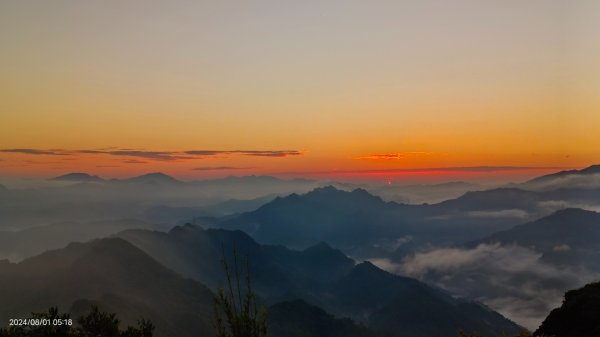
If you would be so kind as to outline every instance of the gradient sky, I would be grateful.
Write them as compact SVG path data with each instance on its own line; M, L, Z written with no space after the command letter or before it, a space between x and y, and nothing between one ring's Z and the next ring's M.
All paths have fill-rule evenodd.
M457 176L505 173L531 175L561 167L580 167L600 162L600 2L594 0L410 1L183 1L62 1L1 1L0 7L0 176L52 176L74 170L119 177L158 170L184 177L198 177L235 174L276 174L284 176L363 175L383 177L408 175L406 169L513 166L497 171L455 169ZM188 151L216 151L208 155L188 155ZM417 175L431 174L429 170L417 170Z

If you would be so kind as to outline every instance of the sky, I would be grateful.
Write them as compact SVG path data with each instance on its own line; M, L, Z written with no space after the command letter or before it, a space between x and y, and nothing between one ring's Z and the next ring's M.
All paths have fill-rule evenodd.
M355 1L351 0L311 1L269 0L247 1L63 1L1 1L0 7L0 176L50 177L77 170L111 178L160 171L187 178L256 174L337 178L411 179L417 177L460 179L501 176L517 180L562 168L579 168L600 162L600 95L600 2L592 0L565 1L551 0Z

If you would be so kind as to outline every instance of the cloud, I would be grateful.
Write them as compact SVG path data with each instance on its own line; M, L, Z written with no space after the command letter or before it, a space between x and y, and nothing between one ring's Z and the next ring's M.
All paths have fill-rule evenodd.
M565 244L560 244L562 245L557 245L553 247L553 251L556 252L566 252L571 250L571 247L569 245Z
M302 151L294 150L277 150L273 151L269 150L225 150L221 151L211 150L190 150L185 152L185 154L201 156L209 156L226 155L237 154L247 156L272 157L282 157L302 155L303 153Z
M481 244L474 248L439 248L415 254L398 263L385 259L372 260L373 263L391 272L416 278L436 285L461 296L478 300L527 328L535 329L554 307L559 304L565 291L579 287L596 279L600 276L581 267L561 267L542 262L542 254L527 248L514 245L506 246L498 244Z
M282 151L238 151L244 155L249 156L270 157L281 157L296 156L303 155L303 151L291 150L286 150Z
M151 151L129 150L114 150L105 152L111 155L118 156L137 157L154 160L163 161L170 161L182 159L189 159L192 157L179 155L175 152L167 152Z
M507 210L491 211L471 211L466 213L468 217L479 218L512 218L525 219L529 217L529 213L523 210L519 209L505 209Z
M175 161L182 160L201 159L207 157L212 157L234 155L264 157L275 157L279 158L303 155L304 153L298 150L199 150L177 151L151 151L139 149L93 149L71 150L41 149L35 149L23 148L21 149L0 149L0 152L9 153L18 153L32 155L104 155L140 158L156 161Z
M411 151L407 152L393 153L375 154L372 154L356 157L353 159L360 160L397 160L405 158L408 156L428 155L433 154L430 152L418 151Z
M256 167L242 167L222 166L209 166L207 167L197 167L192 169L192 170L199 171L211 171L230 170L241 170L252 169Z
M224 154L228 154L231 152L227 151L207 150L190 150L184 152L185 154L197 156L215 156Z
M381 248L389 252L393 252L397 250L399 248L403 246L411 243L414 239L414 237L409 235L407 235L394 239L396 240L390 240L384 241L374 245L374 247Z
M69 155L70 153L65 151L65 150L56 149L42 150L38 149L22 148L19 148L15 149L0 149L0 152L9 153L16 153L34 155Z
M181 159L190 159L193 157L187 156L181 156L178 152L172 151L156 151L134 150L128 149L126 150L122 149L120 150L79 150L74 152L82 154L102 154L116 156L136 157L141 158L159 161L173 161Z
M140 164L147 163L147 161L145 161L134 159L129 159L121 161L124 163L133 164Z

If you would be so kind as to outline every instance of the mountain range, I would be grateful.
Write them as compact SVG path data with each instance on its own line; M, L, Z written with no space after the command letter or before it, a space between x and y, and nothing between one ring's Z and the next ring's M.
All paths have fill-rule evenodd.
M243 232L214 229L204 229L190 224L174 228L168 233L143 230L130 230L119 233L117 237L127 240L163 264L167 265L180 274L198 281L212 288L224 283L220 262L224 250L227 261L232 259L231 253L235 248L243 258L249 258L253 287L267 304L300 299L341 317L349 317L370 329L395 336L453 335L460 329L482 332L489 336L498 336L502 330L514 332L520 329L516 324L478 303L455 298L444 292L413 279L397 276L384 271L367 262L357 264L338 250L324 243L320 243L301 251L290 250L282 246L260 245ZM430 323L436 321L436 326Z
M595 271L600 272L600 213L580 209L570 208L559 211L535 221L522 224L505 231L498 232L469 244L472 247L485 243L491 244L498 243L505 245L516 245L527 247L543 254L542 260L556 265L572 267L579 266Z
M517 331L519 327L503 317L479 304L458 299L415 280L392 275L366 262L357 265L338 251L325 244L320 244L304 251L292 251L285 248L259 245L242 232L218 230L204 230L194 225L185 225L166 233L138 230L125 231L117 238L101 239L85 243L74 243L62 249L47 252L18 263L0 263L0 298L4 299L0 311L0 319L26 315L29 311L41 311L51 306L66 308L75 316L86 311L92 305L98 305L105 310L118 313L124 323L129 324L142 316L155 322L158 336L191 336L200 331L210 331L212 292L204 284L223 284L223 274L218 252L235 247L239 254L250 258L252 280L265 304L275 305L274 310L296 310L302 313L299 320L314 316L332 327L332 336L340 335L341 331L351 331L359 336L370 330L373 335L382 333L392 336L422 336L423 332L450 336L460 329L479 330L493 337L502 330ZM274 321L275 331L284 331L299 324L293 317ZM343 321L324 313L323 309L341 317L349 317L363 324L364 329L349 320ZM298 299L313 304L299 304ZM281 302L293 303L276 306ZM432 326L431 319L439 323ZM169 263L169 270L163 263ZM310 307L315 305L324 309Z
M520 185L524 188L529 189L545 190L561 188L596 188L600 187L600 165L590 165L592 166L577 170L567 170L542 176L530 180Z
M506 230L518 224L548 215L567 204L600 204L600 191L595 189L587 190L556 190L543 192L522 190L515 188L501 188L483 191L469 192L457 198L430 205L414 205L386 202L362 189L356 189L350 192L327 186L301 195L295 194L277 198L255 210L221 219L217 226L230 229L238 229L248 232L261 243L280 244L297 248L306 247L320 241L329 242L350 255L358 257L384 256L403 257L408 246L413 250L422 246L457 244L478 239L499 231Z

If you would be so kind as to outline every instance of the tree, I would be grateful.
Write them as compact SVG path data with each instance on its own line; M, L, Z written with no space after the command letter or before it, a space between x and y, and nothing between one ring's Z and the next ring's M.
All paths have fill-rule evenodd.
M72 320L68 314L59 314L58 307L51 307L48 312L38 313L32 313L31 319L38 320L43 320L45 324L40 324L16 326L11 326L5 329L0 329L0 337L152 337L155 327L150 321L143 319L139 319L137 328L128 326L126 330L120 331L119 326L120 322L115 313L109 313L103 312L94 306L87 315L81 317L77 320L78 326L74 325Z
M483 336L477 333L467 333L463 331L460 331L459 333L459 337L481 337ZM513 337L532 337L532 336L528 331L524 330L517 335ZM502 332L501 335L503 337L510 337L504 332ZM541 336L539 337L543 337L545 336Z
M246 288L242 289L241 283L242 271L238 263L238 254L234 247L233 254L233 271L230 267L223 247L223 259L222 261L226 278L226 288L220 287L214 299L214 319L213 324L215 328L217 337L260 337L267 336L267 310L263 307L258 308L257 303L257 297L251 286L249 271L249 259L245 260L245 278Z

